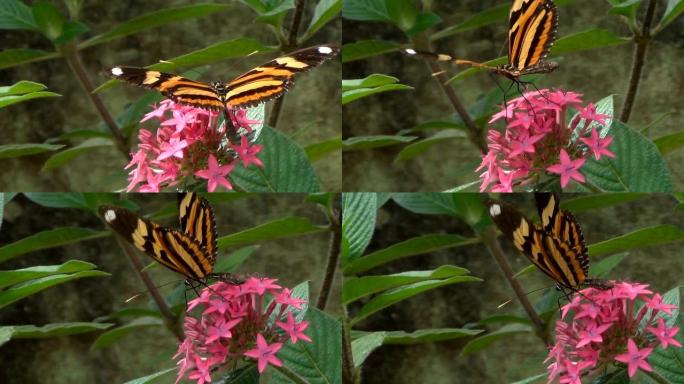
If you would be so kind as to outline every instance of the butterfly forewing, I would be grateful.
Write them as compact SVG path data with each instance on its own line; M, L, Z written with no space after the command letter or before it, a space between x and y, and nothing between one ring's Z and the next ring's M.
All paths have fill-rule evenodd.
M319 65L338 54L339 49L332 45L321 45L303 49L275 59L243 74L226 84L227 92L226 97L227 105L232 108L246 108L279 97L286 92L293 82L296 74L307 71Z
M216 242L217 235L213 209L207 200L195 193L179 193L178 197L179 219L182 231L198 242L205 250L210 263L213 265L215 262L217 249Z
M194 280L200 280L213 273L213 264L212 259L202 245L188 234L161 226L126 209L113 206L102 206L100 210L100 214L108 225L124 239L163 265Z
M525 74L547 72L554 70L555 66L544 65L543 61L547 55L556 37L558 18L558 11L552 0L515 0L509 14L509 49L508 53L509 65Z

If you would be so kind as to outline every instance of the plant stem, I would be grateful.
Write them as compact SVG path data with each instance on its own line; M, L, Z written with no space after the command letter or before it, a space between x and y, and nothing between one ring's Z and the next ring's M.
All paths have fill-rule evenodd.
M333 211L329 218L330 223L329 226L331 234L325 275L320 289L316 306L320 310L325 310L337 267L338 267L341 248L341 210L336 215Z
M280 366L276 366L272 365L274 368L287 377L295 383L300 384L310 384L307 380L303 378L295 372L293 371L285 365Z
M496 231L492 225L480 233L480 237L490 253L495 259L509 284L513 289L519 301L535 326L537 331L537 335L543 340L546 346L550 344L549 336L544 323L536 312L518 281L514 277L514 273L504 254L496 237Z
M83 89L110 130L114 139L117 149L124 155L127 160L130 158L130 149L127 141L109 112L100 98L98 94L92 93L95 88L87 73L82 62L75 44L71 43L61 46L61 52L66 61Z
M351 346L351 327L349 323L346 308L344 308L344 312L342 328L343 369L343 384L356 384L356 371L354 365L353 356Z
M652 38L651 33L651 26L654 20L655 14L656 0L649 0L645 17L643 22L641 32L637 31L633 39L635 42L633 53L631 70L626 95L620 116L620 121L627 123L629 121L640 83L641 76L645 65L647 49Z
M298 45L297 41L298 33L301 23L305 4L305 0L297 0L296 2L294 14L290 27L286 46L281 42L280 50L283 52L289 52L296 49ZM274 129L277 125L284 101L285 95L284 95L274 101L267 124Z
M424 60L434 77L438 82L440 86L447 96L452 106L461 118L466 127L468 136L471 142L483 153L487 153L487 145L480 129L478 128L460 99L453 88L447 84L448 78L442 69L436 62L429 59ZM413 39L413 45L420 50L432 51L432 47L423 34L421 36Z
M138 275L145 285L159 309L167 328L181 341L184 337L178 323L178 319L171 311L162 297L158 289L154 284L147 272L143 271L144 266L135 252L131 249L129 245L124 243L119 239L117 237L117 241L132 264Z

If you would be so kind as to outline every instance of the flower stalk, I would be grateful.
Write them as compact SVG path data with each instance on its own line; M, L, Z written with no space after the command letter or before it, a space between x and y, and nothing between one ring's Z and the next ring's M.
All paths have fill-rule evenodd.
M330 236L327 263L324 278L320 289L316 306L320 310L325 310L334 279L338 264L341 250L341 210L336 215L333 211L328 215Z

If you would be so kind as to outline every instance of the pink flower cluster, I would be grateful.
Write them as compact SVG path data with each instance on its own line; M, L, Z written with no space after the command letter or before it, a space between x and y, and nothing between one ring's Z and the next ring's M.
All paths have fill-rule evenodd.
M219 185L230 191L233 187L227 177L241 159L244 168L252 164L264 166L256 156L262 149L262 145L252 145L246 135L242 135L239 144L229 143L227 139L235 132L226 132L226 124L218 125L218 113L177 104L170 100L164 100L141 120L141 123L153 119L159 120L159 126L154 133L147 129L141 128L138 133L139 144L125 170L132 168L129 174L127 192L136 189L140 192L158 192L165 187L188 184L195 177L207 180L207 190L212 193ZM228 111L234 127L239 130L243 128L246 132L252 132L252 125L261 122L248 119L245 110Z
M476 172L482 171L480 192L485 192L489 187L491 192L512 192L514 187L543 182L548 173L559 175L561 187L565 187L571 179L584 184L585 178L579 171L588 158L593 155L598 161L602 156L615 157L607 148L612 143L612 136L600 137L599 128L605 125L608 115L596 113L596 106L590 103L585 107L581 106L581 94L559 90L555 91L543 90L531 92L508 102L504 109L490 119L489 124L505 118L507 122L507 126L503 134L494 128L488 131L488 152L483 155L481 163ZM566 119L570 107L579 112L568 125Z
M282 361L275 356L288 338L293 345L300 340L312 341L304 332L309 325L307 321L297 321L293 310L301 310L305 300L292 297L290 290L275 284L275 279L249 277L244 283L238 285L225 282L218 282L204 289L199 297L189 302L184 324L185 337L174 358L183 357L178 361L179 369L176 384L188 373L188 378L202 384L211 382L211 373L221 366L232 370L244 359L253 359L257 361L258 371L263 372L268 364L281 367ZM203 308L200 319L192 317L189 313L195 308ZM268 298L274 299L266 306Z
M663 303L662 296L647 289L649 285L643 284L611 281L611 289L586 288L574 296L573 300L562 308L562 314L555 327L556 343L550 350L546 362L552 361L548 368L548 384L558 378L560 384L580 384L583 376L603 372L617 362L627 364L628 376L633 377L638 369L649 372L653 369L646 360L655 347L683 346L674 338L680 327L666 325L665 315L671 315L676 306ZM645 303L636 311L637 298ZM567 315L573 313L572 319Z

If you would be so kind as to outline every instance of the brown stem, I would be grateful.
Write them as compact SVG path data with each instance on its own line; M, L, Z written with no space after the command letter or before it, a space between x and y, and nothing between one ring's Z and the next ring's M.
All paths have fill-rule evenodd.
M300 384L310 384L307 380L303 378L295 372L285 365L279 366L272 365L273 367L285 376L287 377L295 383Z
M632 63L627 91L620 116L620 121L627 123L629 121L639 87L644 65L645 65L647 49L652 38L651 33L651 26L654 20L655 14L656 0L649 0L645 17L641 30L636 32L634 39L635 43L633 52Z
M61 47L61 52L67 63L79 82L81 86L110 130L113 136L117 149L128 159L130 159L130 149L127 141L109 112L100 98L98 94L92 93L95 88L87 73L78 53L76 46L71 43Z
M330 223L329 227L331 232L325 276L320 289L316 306L320 310L325 310L336 271L339 261L341 246L341 215L339 211L337 215L330 215Z
M154 284L149 275L143 270L144 265L140 260L137 254L131 249L129 245L124 243L119 239L117 237L117 241L132 264L138 275L143 282L159 309L166 326L177 338L181 342L184 336L179 326L178 319L171 311L162 297L158 289Z
M546 346L550 344L549 336L544 323L538 315L533 307L524 291L514 276L513 271L504 254L496 237L496 231L492 225L480 234L480 237L490 253L495 259L509 284L512 288L521 304L531 320L534 324L538 335L544 342Z
M356 384L356 372L353 359L351 344L351 327L349 323L345 307L345 314L343 318L342 331L343 367L343 384Z
M294 15L290 26L288 39L286 46L281 43L281 51L285 52L289 52L296 49L298 46L297 39L305 4L305 0L296 0ZM274 129L277 125L284 101L285 95L284 95L274 101L267 124Z
M440 86L447 96L453 108L463 121L467 129L467 134L471 142L483 153L487 152L487 145L481 131L477 126L469 114L467 110L453 88L447 84L448 78L440 66L435 62L426 58L424 61L429 68L434 77L438 82ZM432 51L432 48L428 40L423 35L422 37L413 39L413 43L419 50Z

